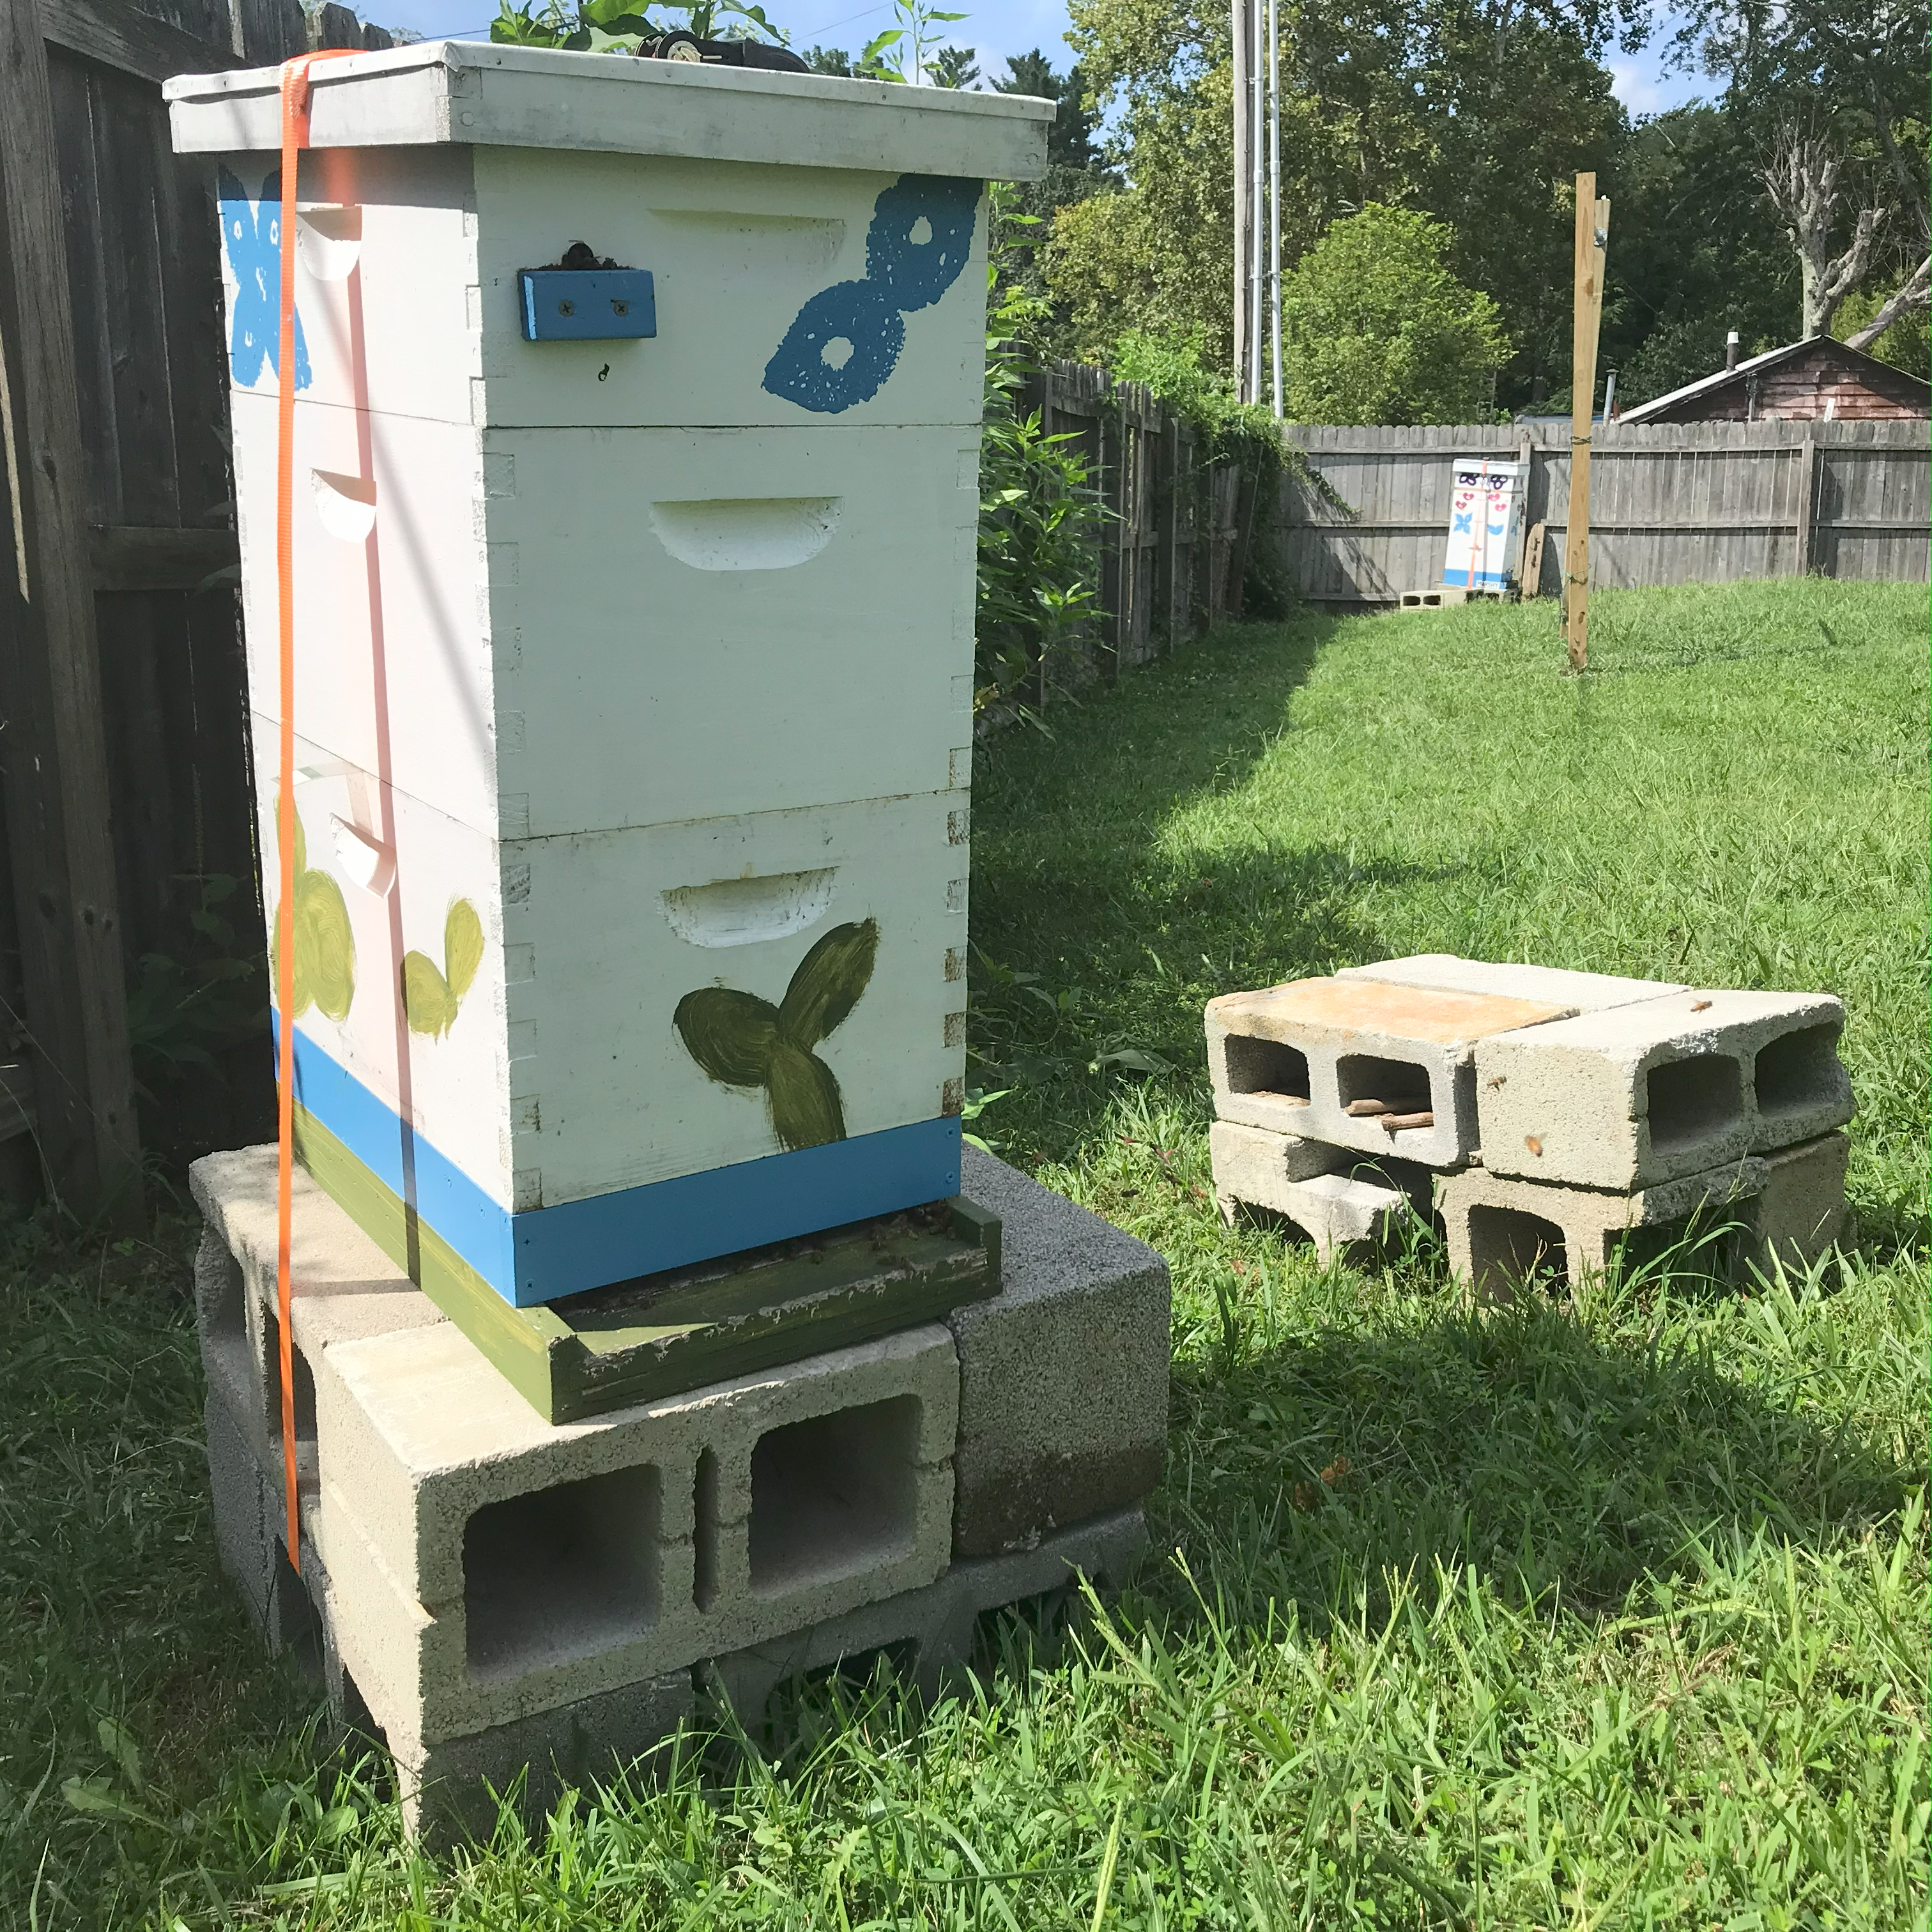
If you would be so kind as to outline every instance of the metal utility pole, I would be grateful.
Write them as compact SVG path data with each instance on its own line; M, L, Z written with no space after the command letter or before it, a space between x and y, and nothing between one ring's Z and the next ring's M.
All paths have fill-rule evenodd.
M1264 0L1252 0L1250 30L1250 231L1252 238L1250 291L1250 316L1245 401L1258 403L1262 394L1264 334L1263 296L1266 278L1263 265L1264 68L1261 56Z
M1269 308L1271 322L1271 393L1274 414L1278 420L1283 417L1281 294L1280 290L1281 248L1278 0L1268 0L1269 128Z
M1232 0L1232 68L1234 248L1233 297L1233 364L1238 397L1246 401L1248 364L1249 280L1256 238L1252 230L1252 208L1249 197L1250 152L1256 131L1250 127L1249 75L1252 59L1249 30L1251 0Z
M1590 460L1594 395L1610 203L1597 196L1594 172L1576 176L1571 457L1564 572L1564 619L1569 663L1573 671L1580 673L1587 667L1587 613L1589 565Z

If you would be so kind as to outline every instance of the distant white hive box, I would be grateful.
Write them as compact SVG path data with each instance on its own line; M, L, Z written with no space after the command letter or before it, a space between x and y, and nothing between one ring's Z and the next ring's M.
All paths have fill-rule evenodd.
M332 62L315 70L298 238L295 524L298 1144L316 1178L428 1286L455 1271L523 1305L950 1195L958 1188L976 522L985 283L984 180L1040 174L1050 104L1008 97L464 43L436 43ZM274 499L280 108L273 70L179 78L167 85L176 148L218 156L245 613L266 880L278 879L272 778L278 724Z
M1457 458L1453 466L1450 526L1442 581L1446 586L1463 588L1472 592L1500 593L1516 574L1520 544L1526 466L1518 462L1484 458Z

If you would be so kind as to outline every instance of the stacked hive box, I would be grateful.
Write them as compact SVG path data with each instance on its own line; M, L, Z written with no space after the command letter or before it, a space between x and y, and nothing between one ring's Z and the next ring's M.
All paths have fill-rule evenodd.
M298 1179L292 1312L302 1582L283 1550L272 1149L213 1158L196 1169L208 1443L223 1552L273 1641L318 1629L336 1695L384 1730L415 1814L432 1786L460 1814L482 1779L546 1786L650 1742L682 1713L708 1661L744 1708L787 1671L909 1640L928 1669L963 1651L979 1611L1126 1560L1164 1448L1168 1288L1157 1256L989 1161L960 1174L968 799L987 178L1040 173L1050 103L746 70L451 43L342 60L317 70L299 199L295 368L295 1002ZM176 146L219 157L251 700L265 778L281 726L275 614L277 76L242 73L170 82ZM273 788L260 792L263 874L277 878Z
M1440 1210L1454 1273L1488 1292L1544 1273L1574 1282L1604 1267L1641 1230L1642 1244L1662 1245L1699 1222L1736 1227L1731 1258L1760 1268L1809 1265L1840 1232L1851 1093L1836 1050L1844 1008L1830 996L1698 990L1661 982L1428 955L1348 969L1339 975L1212 1000L1205 1018L1217 1117L1210 1133L1216 1192L1230 1219L1240 1203L1282 1216L1311 1237L1325 1258L1353 1243L1384 1236L1413 1208Z
M294 532L297 854L296 1032L302 1158L324 1188L446 1306L479 1292L522 1306L956 1192L961 1109L975 540L985 285L984 178L1038 174L1051 105L1023 98L514 47L447 42L334 62L316 70L297 238ZM250 72L170 82L176 146L219 157L248 657L259 771L272 772L280 716L275 603L277 78ZM272 784L260 788L263 876L278 878Z

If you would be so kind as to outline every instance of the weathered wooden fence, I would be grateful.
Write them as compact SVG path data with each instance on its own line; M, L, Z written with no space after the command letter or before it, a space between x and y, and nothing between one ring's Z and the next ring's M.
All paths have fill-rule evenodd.
M1928 580L1928 425L1922 422L1760 422L1679 425L1599 425L1592 436L1592 577L1599 586L1625 587L1816 573L1839 579ZM1294 427L1289 433L1337 502L1290 478L1262 539L1278 545L1289 578L1310 601L1340 606L1382 604L1440 585L1454 458L1468 454L1528 461L1527 524L1546 526L1540 592L1558 591L1569 496L1569 430L1564 424L1394 428Z
M1168 411L1144 386L1114 381L1103 370L1059 361L1037 373L1022 394L1021 407L1040 411L1044 429L1073 437L1107 512L1098 560L1099 618L1090 643L1095 666L1108 672L1146 662L1190 632L1240 613L1245 551L1255 506L1236 466L1207 460L1196 426Z
M308 46L388 46L390 38L334 4L310 15L287 0L0 0L0 1144L33 1127L46 1171L78 1211L137 1206L142 1145L178 1151L261 1133L271 1115L268 1057L259 1040L200 1059L221 1037L210 1004L253 995L218 973L225 959L260 962L265 945L255 868L237 597L219 574L234 561L214 185L207 158L174 156L159 82L175 73L272 64ZM170 1083L169 1066L195 1066L204 1078Z

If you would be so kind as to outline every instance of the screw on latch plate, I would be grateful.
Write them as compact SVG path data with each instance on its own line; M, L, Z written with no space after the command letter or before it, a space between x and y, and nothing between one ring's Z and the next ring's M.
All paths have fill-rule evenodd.
M627 301L613 299L612 308L614 313L620 316L628 314L629 305Z
M558 311L560 315L568 316L575 314L575 306L573 301L566 299L560 301L558 305Z

